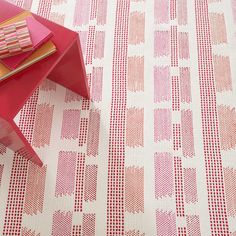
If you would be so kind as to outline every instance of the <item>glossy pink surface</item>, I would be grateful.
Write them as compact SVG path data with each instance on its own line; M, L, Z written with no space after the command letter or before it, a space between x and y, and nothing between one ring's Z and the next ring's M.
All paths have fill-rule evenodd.
M50 29L54 35L52 39L57 48L57 52L51 56L35 64L23 71L0 83L0 143L7 146L7 144L1 140L8 139L10 133L14 131L15 131L15 138L11 140L13 146L20 147L28 152L26 157L38 164L42 164L29 143L25 139L23 135L15 124L13 120L16 115L20 110L28 99L44 79L48 78L89 99L89 90L84 65L79 38L77 33L56 24L36 15L33 15L36 19ZM0 23L22 12L24 10L2 0L0 2ZM13 130L9 133L6 129L11 129ZM17 151L17 148L12 148L12 150ZM27 156L31 152L31 157Z

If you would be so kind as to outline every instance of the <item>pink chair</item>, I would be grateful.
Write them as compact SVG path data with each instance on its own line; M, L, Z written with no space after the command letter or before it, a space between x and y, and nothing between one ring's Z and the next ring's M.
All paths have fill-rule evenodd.
M88 99L90 98L88 85L79 38L77 33L45 19L33 14L36 19L50 29L54 35L52 39L57 48L57 52L45 59L33 65L27 69L19 73L4 81L0 82L0 143L14 151L18 152L28 159L41 166L43 163L33 149L15 123L13 119L24 105L27 100L34 92L43 80L47 78L58 83ZM23 12L24 10L9 3L3 0L0 0L0 23Z

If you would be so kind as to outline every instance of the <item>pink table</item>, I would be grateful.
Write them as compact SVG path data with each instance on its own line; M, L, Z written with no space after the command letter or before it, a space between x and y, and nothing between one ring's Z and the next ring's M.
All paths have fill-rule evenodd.
M79 94L89 99L89 92L81 48L79 38L77 33L56 24L36 15L33 15L36 19L50 29L54 35L52 39L57 48L57 52L45 59L37 63L25 70L0 83L0 143L9 148L23 155L27 158L39 165L43 164L40 159L17 126L13 119L23 106L27 100L34 92L43 80L47 78L58 83ZM20 13L24 10L13 5L3 0L0 0L0 23Z

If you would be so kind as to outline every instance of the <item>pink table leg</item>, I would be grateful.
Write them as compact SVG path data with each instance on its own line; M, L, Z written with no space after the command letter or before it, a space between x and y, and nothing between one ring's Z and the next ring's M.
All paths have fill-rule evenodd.
M81 50L79 39L75 39L71 46L59 62L53 69L49 75L48 78L85 97L86 98L90 98L88 84L86 77L86 74L83 61L83 56ZM16 124L12 121L8 122L0 117L0 143L14 151L19 153L28 159L41 166L44 165L40 159L26 139Z
M43 165L42 161L39 158L20 130L17 126L14 121L7 121L2 118L0 118L0 143L14 151L17 152L22 155L26 158L32 161L38 165L41 166Z
M48 78L60 84L74 92L88 99L90 98L88 84L88 82L86 78L86 74L84 66L83 57L81 50L80 42L79 39L75 39L75 40L72 45L65 54L61 60L55 67L49 75Z

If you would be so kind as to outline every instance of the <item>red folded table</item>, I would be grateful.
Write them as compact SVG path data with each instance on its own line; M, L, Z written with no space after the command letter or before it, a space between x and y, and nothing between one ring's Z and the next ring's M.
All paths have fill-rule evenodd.
M79 37L77 33L45 19L33 14L34 18L53 32L53 36L51 39L56 46L57 52L45 59L31 66L25 70L0 83L0 143L9 148L23 155L28 159L39 165L43 164L39 157L24 136L14 121L15 117L27 100L34 92L43 80L47 78L58 83L79 94L84 97L89 99L89 94L88 83L85 70ZM0 23L9 19L23 12L24 10L9 3L4 0L0 0Z

